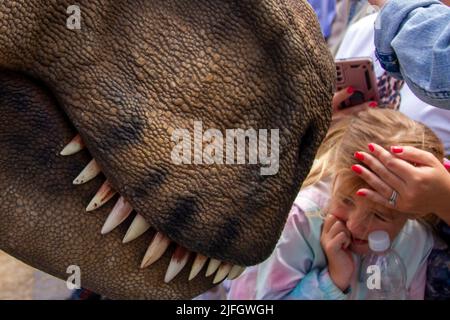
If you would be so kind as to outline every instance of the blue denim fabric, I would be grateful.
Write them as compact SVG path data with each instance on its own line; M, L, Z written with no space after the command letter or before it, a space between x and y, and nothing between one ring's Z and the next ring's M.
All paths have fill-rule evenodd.
M327 38L331 35L332 24L334 20L336 13L336 0L307 0L317 14L324 37Z
M435 0L389 0L382 9L375 23L375 37L376 55L384 69L396 78L404 79L415 95L428 104L450 110L450 8Z

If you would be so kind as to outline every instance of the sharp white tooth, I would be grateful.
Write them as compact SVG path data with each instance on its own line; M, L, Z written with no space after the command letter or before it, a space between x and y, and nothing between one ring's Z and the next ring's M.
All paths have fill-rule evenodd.
M222 263L219 268L217 272L213 281L213 284L216 284L220 282L227 277L232 267L232 265L228 263Z
M89 204L86 209L86 211L92 211L99 208L111 199L116 193L116 191L112 189L112 188L108 180L106 180L97 192Z
M190 253L187 249L180 246L177 246L177 247L172 257L169 265L164 279L165 283L167 283L171 281L184 267L188 261L189 259Z
M127 243L133 240L134 240L146 232L150 227L150 225L141 215L137 214L129 227L125 236L123 239L123 243Z
M170 244L171 240L160 232L157 232L154 237L149 246L145 254L141 264L141 268L145 268L149 266L158 260L164 253Z
M80 135L78 134L66 145L60 153L60 155L65 156L73 155L74 154L82 150L85 146L82 140Z
M89 162L89 163L75 179L72 184L82 184L87 182L91 180L97 176L101 171L101 170L95 159L94 159Z
M245 267L236 265L234 265L229 273L228 278L229 280L233 280L239 277L245 269Z
M208 266L206 273L206 277L208 277L214 273L219 267L221 263L222 262L216 259L211 259Z
M205 264L208 258L205 256L199 253L198 253L193 263L189 277L189 281L196 277L201 270Z
M101 234L105 234L111 231L126 219L132 211L133 209L129 203L122 197L120 197L113 208L103 226L101 232Z

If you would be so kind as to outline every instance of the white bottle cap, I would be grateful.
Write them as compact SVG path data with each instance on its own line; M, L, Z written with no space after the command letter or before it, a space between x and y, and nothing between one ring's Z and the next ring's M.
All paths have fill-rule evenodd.
M387 250L390 246L390 239L388 233L385 231L380 230L378 231L374 231L369 234L368 240L370 249L375 252L382 252Z

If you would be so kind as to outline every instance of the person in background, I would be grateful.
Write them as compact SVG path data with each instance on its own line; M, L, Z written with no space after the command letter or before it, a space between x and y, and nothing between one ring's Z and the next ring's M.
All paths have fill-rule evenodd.
M317 15L323 35L327 43L329 48L333 55L337 52L347 28L354 23L365 16L376 11L366 0L307 0Z
M336 11L335 18L332 24L331 29L331 33L327 39L327 43L330 50L333 55L335 55L339 48L343 39L347 29L352 25L364 17L377 11L377 10L366 1L368 0L336 0Z
M378 82L378 89L381 100L381 104L389 104L391 108L397 109L412 119L423 123L429 127L437 134L444 144L446 156L450 156L450 111L445 109L435 107L427 104L416 97L408 86L404 81L396 79L389 75L382 67L375 55L374 36L374 24L377 18L377 13L365 17L350 26L347 31L335 58L340 59L362 57L371 57L374 63L374 69Z
M314 10L318 18L324 38L328 39L331 34L332 25L336 15L336 0L307 0Z
M370 4L380 7L381 11L375 23L375 35L374 40L376 48L376 55L384 69L398 79L404 79L414 94L427 104L446 109L450 109L450 16L449 0L445 4L436 0L369 0Z

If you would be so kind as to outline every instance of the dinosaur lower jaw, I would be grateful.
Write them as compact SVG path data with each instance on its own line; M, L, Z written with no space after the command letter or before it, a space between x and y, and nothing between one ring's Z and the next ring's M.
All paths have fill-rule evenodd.
M229 281L235 279L244 271L245 267L224 262L206 256L200 253L196 253L192 252L180 245L176 244L176 248L171 259L165 275L164 282L168 283L178 275L186 266L191 256L196 255L192 265L188 280L190 281L197 276L209 260L205 276L208 277L215 273L213 280L214 284L218 283L228 277ZM134 213L134 217L122 241L124 244L132 241L138 238L147 232L153 232L154 235L142 260L140 267L145 268L149 267L161 258L172 243L172 241L165 235L152 229L149 223L138 213ZM101 230L101 234L106 235L125 221L134 211L128 201L119 195L119 198L107 218ZM118 193L114 189L110 182L106 180L99 189L86 208L87 213L93 211L99 208L115 197ZM102 172L100 167L93 158L88 164L74 180L72 184L77 185L86 183L98 176ZM63 156L70 156L82 150L85 146L80 136L76 135L66 146L60 153Z

